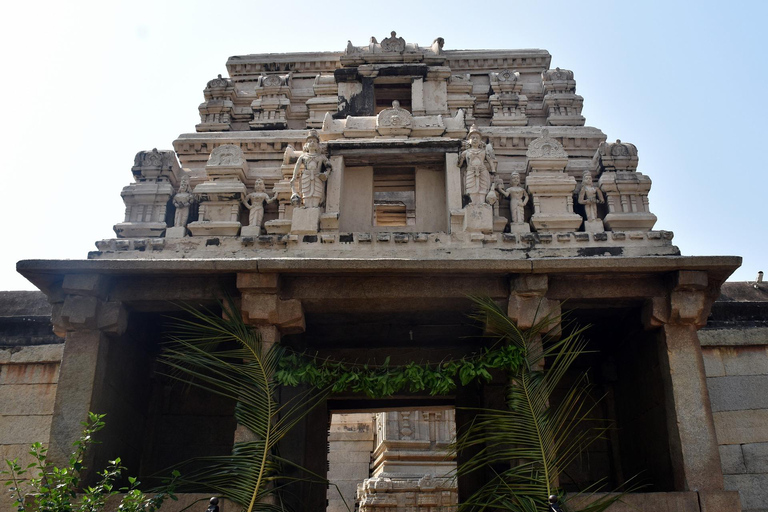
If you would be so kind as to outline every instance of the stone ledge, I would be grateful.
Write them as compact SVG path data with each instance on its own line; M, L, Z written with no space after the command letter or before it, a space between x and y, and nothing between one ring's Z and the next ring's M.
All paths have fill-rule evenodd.
M736 346L759 345L768 345L768 327L737 327L733 328L701 329L698 334L701 346Z

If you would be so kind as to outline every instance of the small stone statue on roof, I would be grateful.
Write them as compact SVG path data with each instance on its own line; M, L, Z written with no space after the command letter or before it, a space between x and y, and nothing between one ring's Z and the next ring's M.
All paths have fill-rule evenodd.
M491 187L491 174L496 172L497 163L491 146L483 143L479 130L474 124L469 131L466 143L466 149L459 154L458 164L460 168L466 161L465 184L465 194L469 196L472 203L479 204L484 203Z
M517 172L513 172L510 181L510 186L505 190L499 190L503 195L509 199L510 203L510 222L513 224L521 224L525 222L524 217L524 209L529 200L529 195L523 187L520 187L520 177Z
M324 203L325 195L325 182L333 168L329 159L320 152L319 138L316 130L312 129L308 134L304 148L304 152L297 160L292 177L290 181L292 194L291 199L292 204L299 204L304 207L311 208L319 207Z
M585 171L583 174L581 189L578 196L578 203L584 205L587 218L587 221L593 221L597 219L597 203L601 204L605 202L605 199L603 193L600 188L593 185L592 177L590 171Z
M173 199L173 203L176 209L174 221L174 227L186 227L188 222L191 205L195 202L194 196L191 192L188 175L182 176L178 192L175 195Z
M274 202L277 198L277 192L270 198L266 192L266 188L262 179L256 179L254 186L254 191L247 195L242 201L243 205L249 210L249 226L261 228L263 220L265 205Z

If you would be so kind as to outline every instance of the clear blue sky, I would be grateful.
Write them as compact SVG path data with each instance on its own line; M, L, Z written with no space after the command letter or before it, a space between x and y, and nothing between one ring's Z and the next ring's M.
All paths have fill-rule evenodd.
M34 258L85 258L96 240L113 237L112 226L124 216L120 190L131 181L130 167L138 149L169 149L179 133L193 132L205 83L219 73L226 74L225 61L230 55L317 50L342 51L348 39L359 45L395 30L408 41L426 45L439 36L445 38L445 49L508 48L545 48L553 55L552 65L574 70L578 93L584 96L587 124L602 129L611 141L617 138L638 145L641 171L653 179L649 206L659 219L656 228L675 231L674 241L685 255L741 255L745 263L732 280L754 280L758 270L767 270L765 224L768 219L765 168L768 104L763 97L768 79L766 22L768 2L533 2L356 2L102 1L95 2L13 2L4 8L5 26L0 33L3 113L0 128L6 147L2 160L0 290L33 288L14 271L16 260Z

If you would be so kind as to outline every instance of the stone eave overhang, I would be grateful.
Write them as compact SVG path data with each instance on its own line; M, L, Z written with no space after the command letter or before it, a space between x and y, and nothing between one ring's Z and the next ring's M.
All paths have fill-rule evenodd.
M438 275L453 274L476 275L527 274L657 274L685 270L707 271L713 281L723 283L741 264L743 258L736 256L648 256L644 257L579 257L514 260L473 258L448 260L424 258L417 259L399 258L277 258L225 259L109 260L22 260L17 263L17 271L37 286L43 287L67 274L84 274L88 273L119 276L142 275L196 275L229 274L241 272L260 272L302 274L403 274Z

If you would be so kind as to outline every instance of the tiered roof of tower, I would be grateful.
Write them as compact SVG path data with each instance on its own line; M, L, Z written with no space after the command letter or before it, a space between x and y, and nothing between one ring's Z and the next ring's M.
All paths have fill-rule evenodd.
M639 172L636 146L618 140L610 144L600 130L586 125L572 70L550 69L550 54L544 50L445 50L442 37L423 47L392 34L359 47L350 41L343 52L264 54L231 57L226 64L230 77L218 76L207 83L196 133L183 134L173 143L174 151L139 151L132 171L136 181L123 189L126 218L115 226L116 238L100 241L90 258L249 258L276 255L293 257L514 258L605 255L617 256L676 255L671 232L653 230L657 218L649 210L650 179Z

